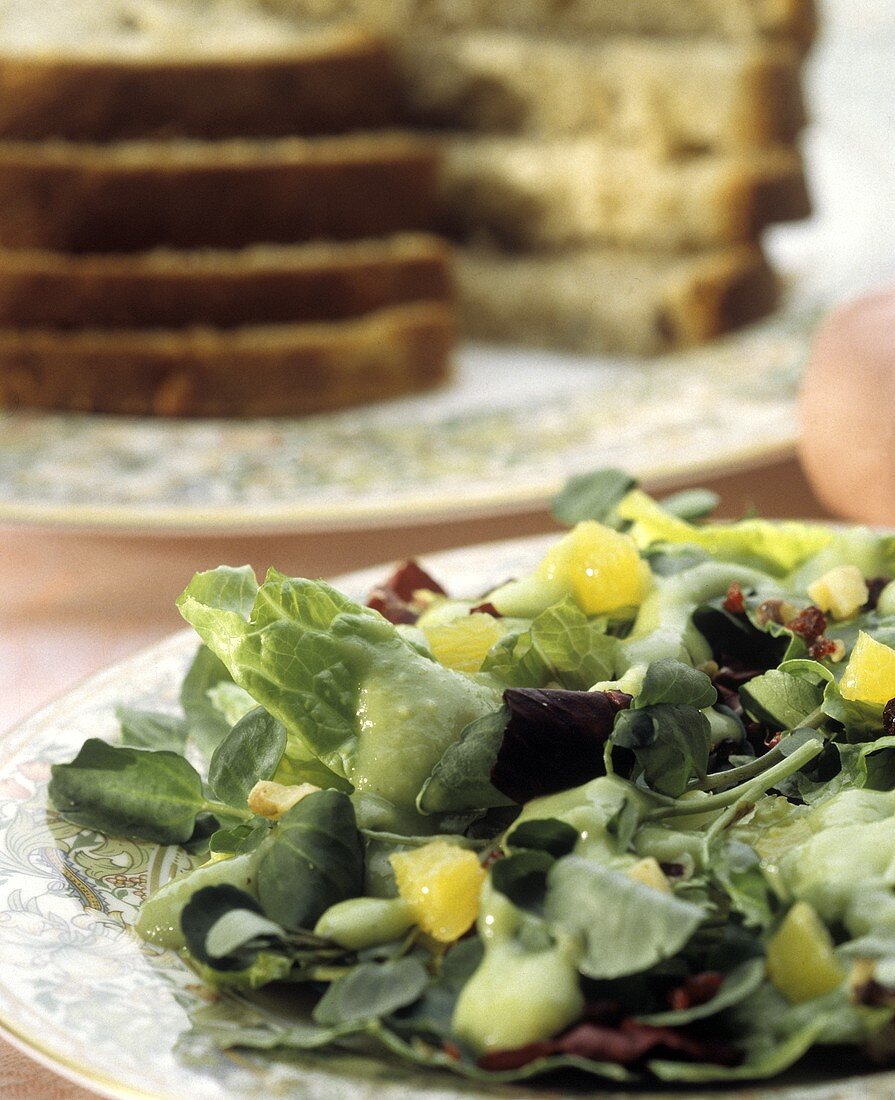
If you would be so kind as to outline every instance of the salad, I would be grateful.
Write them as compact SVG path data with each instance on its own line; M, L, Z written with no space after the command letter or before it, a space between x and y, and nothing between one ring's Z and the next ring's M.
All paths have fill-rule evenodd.
M415 563L405 563L360 605L322 582L224 567L195 576L177 603L203 642L182 686L183 716L120 709L120 743L89 739L72 762L54 766L49 797L62 816L98 831L191 850L197 864L146 899L136 929L148 942L180 953L209 990L192 1026L222 1048L371 1052L487 1081L513 1081L566 1069L613 1082L719 1082L770 1078L822 1047L852 1048L856 1065L886 1064L895 1054L895 538L864 529L763 521L711 522L712 494L691 491L657 503L618 470L573 478L554 506L569 527L533 571L480 594L450 595Z

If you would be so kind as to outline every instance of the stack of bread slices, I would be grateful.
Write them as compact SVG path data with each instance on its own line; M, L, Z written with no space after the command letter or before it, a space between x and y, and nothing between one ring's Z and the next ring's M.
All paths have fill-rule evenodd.
M441 228L463 246L458 259L459 296L465 332L473 337L593 352L649 354L700 343L770 312L777 301L777 284L760 247L766 226L804 217L810 208L796 140L805 120L800 77L801 63L814 33L813 0L327 0L327 7L364 19L395 41L414 126L437 133L444 160L439 196ZM292 14L308 0L266 0Z
M447 246L428 232L434 224L439 158L423 135L401 131L401 98L393 48L370 29L283 19L231 0L173 4L150 0L73 3L69 0L3 0L0 52L0 404L118 413L210 416L295 414L328 409L432 387L447 376L454 326Z

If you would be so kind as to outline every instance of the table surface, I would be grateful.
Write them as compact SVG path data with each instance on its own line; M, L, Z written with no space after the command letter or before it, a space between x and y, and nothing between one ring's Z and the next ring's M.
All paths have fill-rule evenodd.
M332 576L367 565L490 540L542 533L556 527L546 511L510 517L331 535L219 538L110 537L36 528L0 528L0 689L5 704L0 729L6 728L100 668L182 627L172 602L193 572L219 564L251 562L259 572L271 564L293 575ZM827 518L793 459L753 472L700 480L723 496L719 514L733 519L753 508L766 517ZM0 1039L0 1096L7 1100L89 1100L94 1095L68 1083Z

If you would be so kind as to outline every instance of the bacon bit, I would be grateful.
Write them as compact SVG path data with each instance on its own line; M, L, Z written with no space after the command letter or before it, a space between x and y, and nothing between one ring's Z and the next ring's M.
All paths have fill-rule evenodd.
M370 593L367 600L367 606L377 611L393 624L415 624L422 610L416 594L420 592L429 592L439 595L446 595L445 590L414 561L410 560L401 564L386 581L375 587Z
M724 979L724 973L717 971L707 971L687 978L682 985L670 991L667 996L668 1002L671 1008L676 1011L681 1011L696 1006L705 1004L715 997Z
M891 736L895 735L895 699L891 699L886 704L883 711L883 729L885 734Z
M755 615L756 622L759 627L764 627L768 622L772 622L782 625L785 620L784 609L784 601L780 599L769 599L762 602L756 610Z
M778 732L772 735L766 736L763 743L769 749L775 748L779 743L782 736L782 732Z
M499 860L504 858L505 852L499 847L495 847L490 850L482 861L482 867L486 870Z
M744 594L741 587L737 582L732 582L728 589L726 598L723 603L722 606L725 611L732 614L744 614L746 609Z
M891 578L881 576L866 580L868 591L868 599L863 608L867 610L875 610L878 604L880 595L885 587L891 582Z
M833 655L837 649L837 643L824 637L820 637L810 645L808 653L810 658L817 661L821 661Z
M787 628L810 644L814 642L824 634L827 628L827 620L821 609L813 605L809 605L785 624Z
M453 1043L448 1040L444 1040L442 1043L442 1050L449 1058L455 1061L460 1061L462 1056L460 1049Z
M501 614L493 604L489 602L485 602L471 608L469 614L479 613L486 614L494 618L499 619L503 617Z
M723 1065L736 1065L742 1060L742 1053L731 1044L698 1039L681 1030L655 1027L624 1018L615 1028L588 1023L579 1024L555 1040L535 1043L513 1050L491 1052L480 1059L478 1065L485 1070L500 1071L516 1069L538 1059L559 1054L566 1054L596 1061L606 1061L626 1066L642 1063L647 1056L668 1056Z

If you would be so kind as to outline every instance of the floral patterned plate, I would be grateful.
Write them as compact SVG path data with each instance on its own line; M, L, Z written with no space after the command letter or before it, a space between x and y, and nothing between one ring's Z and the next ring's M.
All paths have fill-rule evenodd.
M203 994L200 986L176 956L139 942L131 928L142 899L189 862L182 850L117 840L65 823L47 806L46 789L51 763L71 759L87 736L115 737L117 704L174 710L179 681L197 646L194 634L187 631L104 672L43 710L0 743L0 1027L7 1038L64 1076L108 1097L153 1100L246 1100L289 1096L293 1100L461 1100L465 1097L555 1098L556 1091L521 1087L484 1089L440 1074L344 1056L285 1058L224 1054L187 1037L187 1007ZM449 552L431 557L426 564L456 592L477 592L537 562L548 540L534 539ZM821 1084L794 1083L735 1094L744 1099L770 1095L788 1100L857 1100L895 1095L895 1073ZM359 597L384 575L382 568L337 580L339 587ZM672 1100L692 1094L664 1090L661 1094L636 1093L643 1100ZM636 1100L634 1094L601 1090L599 1095ZM702 1091L705 1100L733 1094Z

